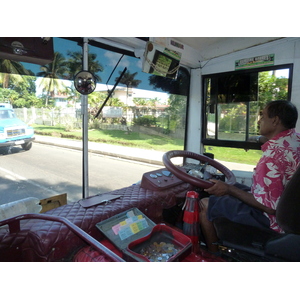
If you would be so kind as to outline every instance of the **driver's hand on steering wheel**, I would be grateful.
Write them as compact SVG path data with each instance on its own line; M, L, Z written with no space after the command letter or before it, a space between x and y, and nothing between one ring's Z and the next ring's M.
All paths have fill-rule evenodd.
M208 193L213 195L218 196L228 195L229 193L229 185L226 183L220 180L212 179L210 179L211 182L215 183L213 186L203 190Z

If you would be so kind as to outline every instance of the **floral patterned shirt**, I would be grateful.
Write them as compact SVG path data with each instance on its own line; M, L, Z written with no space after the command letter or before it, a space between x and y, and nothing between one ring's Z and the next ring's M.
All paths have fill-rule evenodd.
M250 192L253 194L257 201L268 207L276 209L280 197L286 185L296 170L300 162L300 135L294 131L296 129L290 129L276 135L274 138L263 144L261 148L263 152L262 156L254 170L253 179L253 184ZM271 215L265 214L270 220L270 228L279 232L284 232L277 223L275 215Z

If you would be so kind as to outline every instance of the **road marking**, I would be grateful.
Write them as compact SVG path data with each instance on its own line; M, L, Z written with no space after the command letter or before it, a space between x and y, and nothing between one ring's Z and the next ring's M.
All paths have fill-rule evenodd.
M16 180L16 179L21 181L25 181L32 185L33 185L48 192L56 194L60 194L60 193L56 191L43 186L31 180L17 174L1 167L0 166L0 170L3 172L8 174L9 175L5 177L11 176L15 179L12 180Z
M8 180L16 181L16 178L13 176L9 175L5 175L5 178L10 179Z

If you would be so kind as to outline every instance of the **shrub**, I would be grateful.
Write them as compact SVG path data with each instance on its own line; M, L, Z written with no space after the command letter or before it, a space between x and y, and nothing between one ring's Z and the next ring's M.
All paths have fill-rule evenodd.
M134 125L146 126L150 127L151 126L156 126L157 120L157 118L152 116L147 115L145 116L139 117L134 119L133 122Z

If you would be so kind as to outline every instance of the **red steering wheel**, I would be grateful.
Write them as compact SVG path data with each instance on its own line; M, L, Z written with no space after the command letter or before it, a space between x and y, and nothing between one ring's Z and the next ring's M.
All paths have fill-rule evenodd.
M214 184L210 181L201 179L190 175L183 170L174 165L171 161L171 158L177 157L190 158L197 160L201 162L205 162L214 167L225 175L228 184L235 184L236 180L235 176L228 168L214 160L204 155L197 154L189 151L175 150L167 152L163 155L163 162L166 168L176 176L180 179L193 185L205 189L210 187Z

